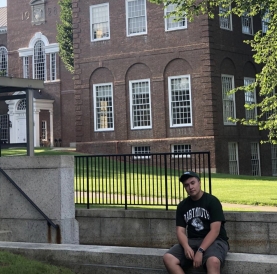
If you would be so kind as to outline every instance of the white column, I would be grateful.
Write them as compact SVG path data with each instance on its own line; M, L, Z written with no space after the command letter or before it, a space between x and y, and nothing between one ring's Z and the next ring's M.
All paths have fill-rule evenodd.
M36 105L35 107L34 114L34 145L35 147L39 147L40 145L40 128L39 117L40 109L36 109Z
M52 147L54 146L53 133L53 109L51 109L49 110L50 116L50 146Z

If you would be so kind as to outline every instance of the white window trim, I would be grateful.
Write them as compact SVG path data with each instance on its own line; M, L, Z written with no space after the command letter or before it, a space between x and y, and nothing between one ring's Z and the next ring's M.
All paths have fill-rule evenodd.
M256 175L252 175L254 176L261 176L261 172L260 157L260 149L259 142L251 142L251 167L252 174L253 174L254 169L253 171L252 158L253 154L252 151L253 153L252 149L254 144L257 149L257 153L256 156L257 154L258 168L258 174Z
M147 155L147 153L143 154L136 154L135 152L135 148L138 147L149 147L149 153L150 155L150 146L132 146L132 154L136 155L134 156L133 157L134 160L147 159L151 159L151 156L149 155ZM137 156L138 155L140 156Z
M232 13L229 15L227 16L229 17L219 16L220 24L220 28L226 30L233 31L232 15ZM222 27L221 22L222 18L227 19L229 19L230 24L230 28L228 28ZM227 8L225 8L219 7L219 14L221 14L220 12L220 8L221 9L227 10ZM231 10L231 6L228 7L229 11Z
M186 29L187 29L187 17L183 17L183 18L185 21L185 26L181 26L173 28L169 28L168 25L168 18L166 17L167 15L167 8L166 6L164 10L165 22L165 30L166 32L171 31ZM178 22L180 21L176 21L176 23ZM175 15L174 18L176 18ZM172 3L171 5L173 5Z
M242 15L241 19L242 29L242 33L248 35L254 35L253 22L253 16L247 16L247 14L243 15ZM251 19L250 32L245 32L243 26L243 21L244 17L249 17Z
M191 158L191 154L186 154L190 152L176 152L179 153L187 153L185 154L172 155L172 158ZM174 146L186 146L186 145L191 147L191 145L187 144L172 144L171 147L171 153L175 153L174 150Z
M187 75L181 75L168 77L168 88L169 104L169 108L170 126L172 128L181 127L185 127L192 126L193 124L193 119L192 106L191 89L191 79L189 74ZM172 94L171 87L171 80L174 79L178 79L180 78L188 78L189 82L189 87L190 105L190 109L191 121L190 123L182 124L173 124L172 111L172 105L171 92Z
M110 39L110 18L109 7L109 3L105 3L101 4L95 5L90 6L90 30L91 42L95 42L99 41L108 40ZM94 39L93 35L92 24L92 9L97 7L101 7L99 6L107 6L108 18L109 35L108 37L99 38Z
M277 145L275 145L271 144L271 155L272 171L272 176L277 176Z
M56 53L51 53L50 56L50 65L49 63L50 69L50 82L53 82L57 80L57 61L56 63L57 58ZM54 79L52 79L53 69L52 61L53 62L54 60Z
M7 63L6 64L6 75L2 75L4 76L8 76L8 62L9 64L8 59L8 51L6 47L4 46L0 46L0 48L3 48L4 49L6 54L5 53Z
M150 79L148 78L149 79L145 79L133 80L129 81L129 90L130 114L131 129L133 130L150 129L152 128L152 114L151 97L151 90ZM149 88L149 99L150 117L150 124L149 126L133 127L134 120L133 119L133 111L132 94L132 84L135 83L139 83L142 82L148 82Z
M255 78L248 77L244 77L244 84L246 87L246 81L251 81L250 85L253 82L255 82ZM252 92L250 92L254 94L254 100L253 104L256 104L257 103L256 96L256 89ZM256 119L254 118L257 117L257 108L256 106L253 110L254 110L254 116L256 116L252 119ZM245 115L246 117L247 115L248 110L249 111L252 111L250 110L245 109ZM250 119L247 119L247 116L246 118L246 120L248 120ZM245 93L247 92L249 91L245 91ZM249 103L247 102L245 101L245 103Z
M46 82L47 80L47 55L45 49L45 43L44 45L44 77L43 81ZM34 59L35 55L35 48L33 48L32 61L32 75L33 79L38 79L40 78L35 78L35 57ZM44 43L44 41L40 41ZM40 40L35 41L37 42Z
M93 108L94 116L94 128L95 132L101 132L114 131L114 110L113 93L113 86L112 82L108 82L110 83L106 83L94 84L93 87L93 101L94 110ZM96 87L101 86L106 86L109 85L111 86L111 94L112 106L112 110L113 124L112 128L97 128L97 119L96 102Z
M143 35L147 34L147 11L146 0L142 0L144 1L145 9L145 32L136 33L132 34L129 34L129 29L128 18L129 20L128 13L128 2L131 2L135 0L125 0L126 19L126 31L127 37L129 37Z
M229 170L229 174L239 175L240 174L239 169L239 162L238 147L238 143L236 142L229 142L228 145L228 158ZM237 174L235 174L230 172L230 155L229 144L235 144L235 148L236 152L235 151L236 155L235 153L236 158L235 161L236 162ZM234 162L233 160L232 162Z
M45 130L45 136L46 138L42 138L42 141L47 141L47 122L46 120L42 120L41 123L42 121L42 126L43 124L44 122L45 128L43 128L43 125L42 128L42 133L44 129Z
M224 116L224 105L223 90L221 91L222 93L222 98L223 114L223 121L224 125L229 125L234 126L237 124L230 121L225 121L224 118L225 114ZM236 88L235 87L234 80L234 75L222 74L221 75L221 87L222 85L222 77L232 77L232 89ZM234 105L234 120L236 117L236 106L235 95L233 92L232 97L232 98Z

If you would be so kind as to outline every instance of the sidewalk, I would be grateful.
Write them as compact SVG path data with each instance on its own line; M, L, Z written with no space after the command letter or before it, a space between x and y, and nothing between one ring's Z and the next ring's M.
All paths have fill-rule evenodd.
M276 212L277 214L277 207L271 206L264 206L246 205L236 204L222 203L223 210L226 211L249 211L253 212L257 211L262 212Z

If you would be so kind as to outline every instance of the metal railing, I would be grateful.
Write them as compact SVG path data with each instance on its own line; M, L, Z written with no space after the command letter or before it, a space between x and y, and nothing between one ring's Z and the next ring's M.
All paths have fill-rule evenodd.
M59 225L55 224L30 198L9 176L1 167L0 169L0 173L2 173L6 178L22 195L26 200L30 202L30 203L40 214L47 222L48 228L48 242L51 243L51 226L56 229L56 243L59 244L61 243L61 234Z
M75 203L85 205L89 208L93 205L101 205L124 206L126 210L130 206L160 206L165 207L167 211L170 206L174 206L187 196L182 184L179 181L179 177L184 171L191 170L197 172L201 177L202 190L212 193L211 180L210 157L210 152L190 152L188 153L172 153L130 154L75 156Z

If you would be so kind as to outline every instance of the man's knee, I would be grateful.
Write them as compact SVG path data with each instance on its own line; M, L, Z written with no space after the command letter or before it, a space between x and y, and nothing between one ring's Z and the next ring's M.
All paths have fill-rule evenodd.
M210 268L215 269L220 269L221 264L220 260L216 257L213 256L208 258L206 264L208 270Z
M167 265L176 265L180 264L180 262L176 257L169 253L165 253L163 257L164 264Z

